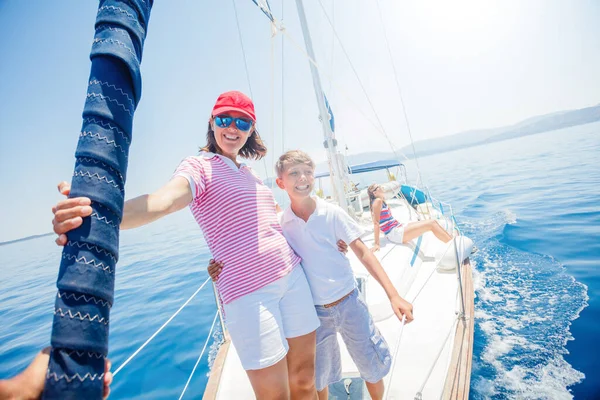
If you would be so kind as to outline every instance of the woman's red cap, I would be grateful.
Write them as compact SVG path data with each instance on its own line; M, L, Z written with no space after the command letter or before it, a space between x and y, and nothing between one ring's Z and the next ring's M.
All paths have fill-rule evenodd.
M248 116L252 121L256 122L256 118L255 114L254 105L250 98L241 92L237 91L231 91L220 94L213 108L211 116L216 116L231 111L238 111Z

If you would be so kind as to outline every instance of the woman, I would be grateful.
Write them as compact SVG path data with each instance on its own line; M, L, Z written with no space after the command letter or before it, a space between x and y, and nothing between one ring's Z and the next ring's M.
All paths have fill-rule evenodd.
M252 100L242 93L234 91L221 94L214 105L208 124L207 143L198 156L188 157L182 161L169 182L152 194L140 196L125 202L121 230L144 225L189 206L203 233L212 255L226 266L220 275L217 285L226 316L226 326L258 399L316 398L314 375L316 329L319 324L306 278L300 266L300 259L289 246L283 235L276 216L276 207L272 193L252 171L249 167L237 161L238 156L247 159L261 159L266 153L266 149L256 130L256 118ZM73 198L60 202L54 209L54 230L59 236L57 243L63 246L67 241L66 232L80 225L83 217L91 214L90 200L83 198ZM68 194L69 188L67 183L59 185L61 193Z
M440 240L446 243L452 241L452 237L436 220L429 220L414 222L403 224L394 219L388 206L385 202L385 194L380 185L376 184L371 184L367 190L369 197L374 227L375 244L372 250L374 252L380 250L380 231L383 232L387 239L394 243L403 244L408 242L430 231Z

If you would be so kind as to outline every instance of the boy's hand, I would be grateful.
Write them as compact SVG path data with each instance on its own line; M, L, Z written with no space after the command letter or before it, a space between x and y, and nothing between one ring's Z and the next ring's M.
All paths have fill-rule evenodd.
M218 277L220 274L222 270L223 265L222 262L215 261L214 259L211 259L208 266L207 270L212 280L213 281L217 281Z
M52 222L54 232L59 235L55 241L57 245L62 246L66 245L67 241L66 233L80 226L83 222L83 218L92 214L91 199L84 197L72 198L61 201L51 208L54 215ZM58 184L58 189L61 194L68 196L70 192L70 184L64 181Z
M406 316L406 324L410 323L414 319L413 314L413 308L412 304L408 302L399 296L395 296L390 299L391 306L394 312L400 321L402 321L403 316Z
M337 241L338 250L343 253L346 254L348 251L348 244L341 240L341 239Z
M371 249L371 250L373 253L378 251L380 250L380 246L378 245L374 245Z

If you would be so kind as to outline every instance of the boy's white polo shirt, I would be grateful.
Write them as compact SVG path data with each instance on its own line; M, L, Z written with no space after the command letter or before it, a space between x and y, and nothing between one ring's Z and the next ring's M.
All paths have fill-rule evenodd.
M284 235L290 245L302 259L302 264L310 286L315 305L322 305L331 303L343 297L356 287L356 282L348 258L338 250L337 242L340 238L349 245L363 234L363 229L345 212L338 206L316 197L316 209L306 222L294 214L290 206L286 209L281 217L281 224Z

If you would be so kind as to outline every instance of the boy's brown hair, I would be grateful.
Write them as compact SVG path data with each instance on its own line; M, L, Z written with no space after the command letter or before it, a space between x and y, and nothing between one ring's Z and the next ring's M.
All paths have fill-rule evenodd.
M308 154L300 150L290 150L281 155L276 163L275 168L278 178L281 178L284 171L286 167L290 164L305 164L310 166L314 171L315 167L315 163Z

